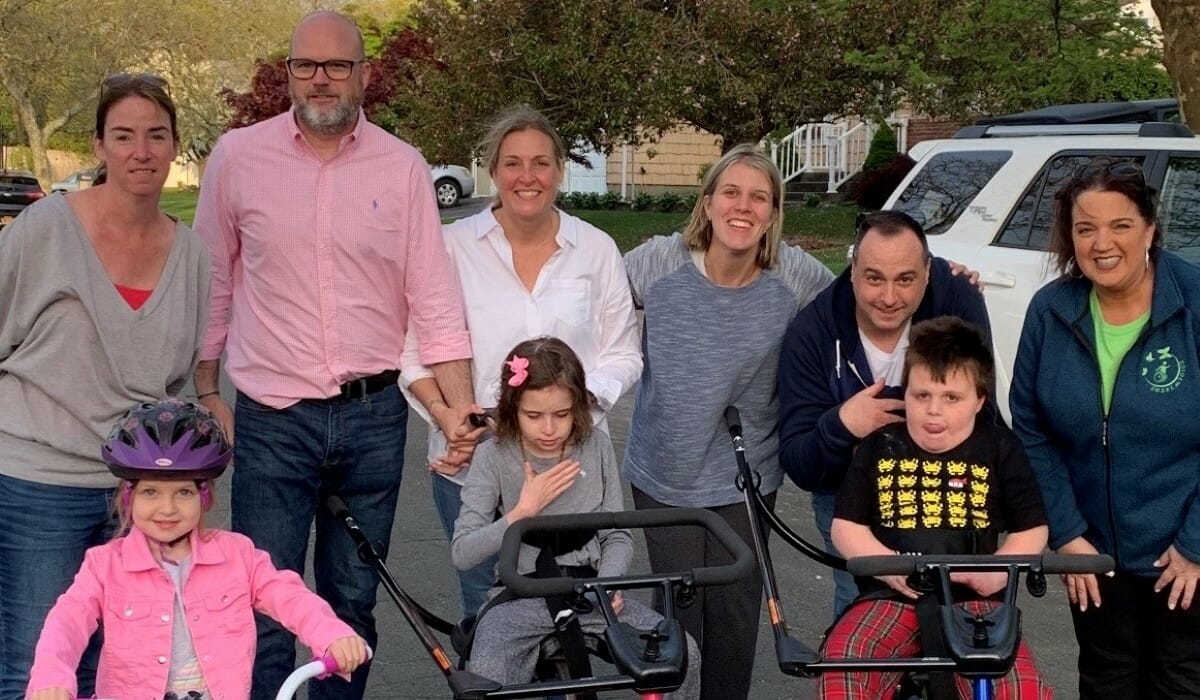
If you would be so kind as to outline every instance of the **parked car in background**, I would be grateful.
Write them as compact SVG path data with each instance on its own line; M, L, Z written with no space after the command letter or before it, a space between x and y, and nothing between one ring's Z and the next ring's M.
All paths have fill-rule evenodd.
M444 208L455 206L461 198L473 196L475 184L470 169L456 165L430 165L437 200L439 207Z
M30 173L23 171L14 171L2 170L0 174L0 228L9 223L28 205L46 196L37 179Z
M52 183L51 192L71 192L90 187L93 183L97 174L95 169L90 168L81 170L73 173L63 180Z
M1081 167L1099 155L1138 163L1159 195L1158 222L1166 248L1200 264L1200 141L1181 123L1150 122L1113 124L997 124L966 127L951 139L920 142L909 151L917 163L884 205L910 214L926 228L930 249L937 255L957 261L979 272L984 283L997 363L997 396L1002 412L1008 417L1008 391L1025 312L1034 293L1054 277L1046 251L1055 192Z

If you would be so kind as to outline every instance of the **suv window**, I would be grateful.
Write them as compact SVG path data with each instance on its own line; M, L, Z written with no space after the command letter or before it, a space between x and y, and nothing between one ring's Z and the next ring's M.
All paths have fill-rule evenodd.
M924 165L895 202L894 208L905 212L922 224L927 235L941 234L952 226L984 187L1011 156L1011 151L954 151L935 155Z
M1200 156L1169 155L1161 191L1158 214L1165 247L1177 253L1191 262L1200 264Z
M32 177L12 175L0 175L0 185L10 186L13 190L23 190L36 188L41 189L37 179Z
M1055 194L1061 186L1069 180L1079 168L1089 163L1097 154L1078 154L1054 156L1040 171L1015 207L996 240L997 245L1042 250L1047 248ZM1144 154L1126 157L1114 156L1113 161L1130 161L1144 167Z

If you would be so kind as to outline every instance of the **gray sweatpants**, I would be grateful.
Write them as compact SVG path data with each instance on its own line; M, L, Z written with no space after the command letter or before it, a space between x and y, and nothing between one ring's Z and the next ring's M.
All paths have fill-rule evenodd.
M506 685L531 682L535 668L541 640L555 631L544 600L539 598L511 600L488 610L479 623L470 657L467 663L467 670ZM626 592L624 596L624 607L618 616L619 620L642 630L650 630L662 619L661 615ZM687 675L682 686L668 697L686 700L697 700L700 690L700 654L696 644L689 634L687 638L688 662ZM602 634L606 626L602 616L597 610L579 617L583 632Z

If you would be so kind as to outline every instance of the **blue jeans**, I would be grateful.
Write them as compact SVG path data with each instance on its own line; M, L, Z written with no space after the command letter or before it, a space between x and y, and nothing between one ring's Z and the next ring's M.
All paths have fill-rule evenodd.
M836 556L840 556L833 544L831 536L831 525L834 513L835 494L811 493L811 501L816 525L824 541L826 552ZM833 575L835 584L835 594L833 610L833 619L835 622L858 595L858 590L853 576L846 571L835 570Z
M315 516L314 576L317 594L329 602L336 614L374 647L378 643L373 612L379 579L375 571L358 558L353 540L322 504L327 496L337 494L347 503L366 536L379 546L380 554L386 558L397 503L406 437L407 405L396 386L356 399L305 400L281 410L267 407L238 392L236 407L236 432L231 503L233 529L250 537L258 547L270 553L274 565L303 574L310 529ZM251 695L252 700L271 700L296 664L294 636L273 620L258 615L258 644ZM308 696L311 700L358 700L363 697L370 664L353 672L351 683L334 677L310 684Z
M477 566L467 570L456 570L459 584L464 617L474 615L486 601L488 592L495 583L498 554L492 556ZM431 474L433 498L443 529L449 541L453 539L454 525L462 505L460 485L436 474Z
M112 507L114 489L83 488L48 485L0 475L0 639L0 700L19 700L24 697L37 641L46 616L58 597L68 589L83 561L85 551L110 539L116 528ZM90 697L93 693L101 637L98 632L93 637L78 667L79 697Z

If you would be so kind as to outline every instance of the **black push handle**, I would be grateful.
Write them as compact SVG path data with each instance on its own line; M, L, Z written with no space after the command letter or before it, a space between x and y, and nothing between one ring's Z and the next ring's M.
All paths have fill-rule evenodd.
M847 569L852 575L860 576L910 575L925 567L942 566L952 570L993 571L1007 571L1012 565L1022 569L1039 568L1043 574L1104 573L1113 570L1115 563L1111 556L1098 554L1092 555L1045 553L1037 555L887 555L856 557L847 560Z
M739 412L736 407L731 405L726 408L724 415L725 422L729 431L731 438L736 439L742 437L743 430Z
M622 581L632 581L685 579L699 586L730 584L751 574L754 564L753 554L744 542L723 519L708 510L696 508L661 508L661 509L541 516L519 520L506 531L500 551L499 570L501 581L519 597L541 597L573 594L583 583L598 582L610 589L620 589ZM521 543L530 533L581 532L595 532L608 529L638 529L698 525L711 533L735 557L732 563L720 566L698 567L688 571L653 575L589 579L582 580L568 577L534 578L522 575L516 570Z

